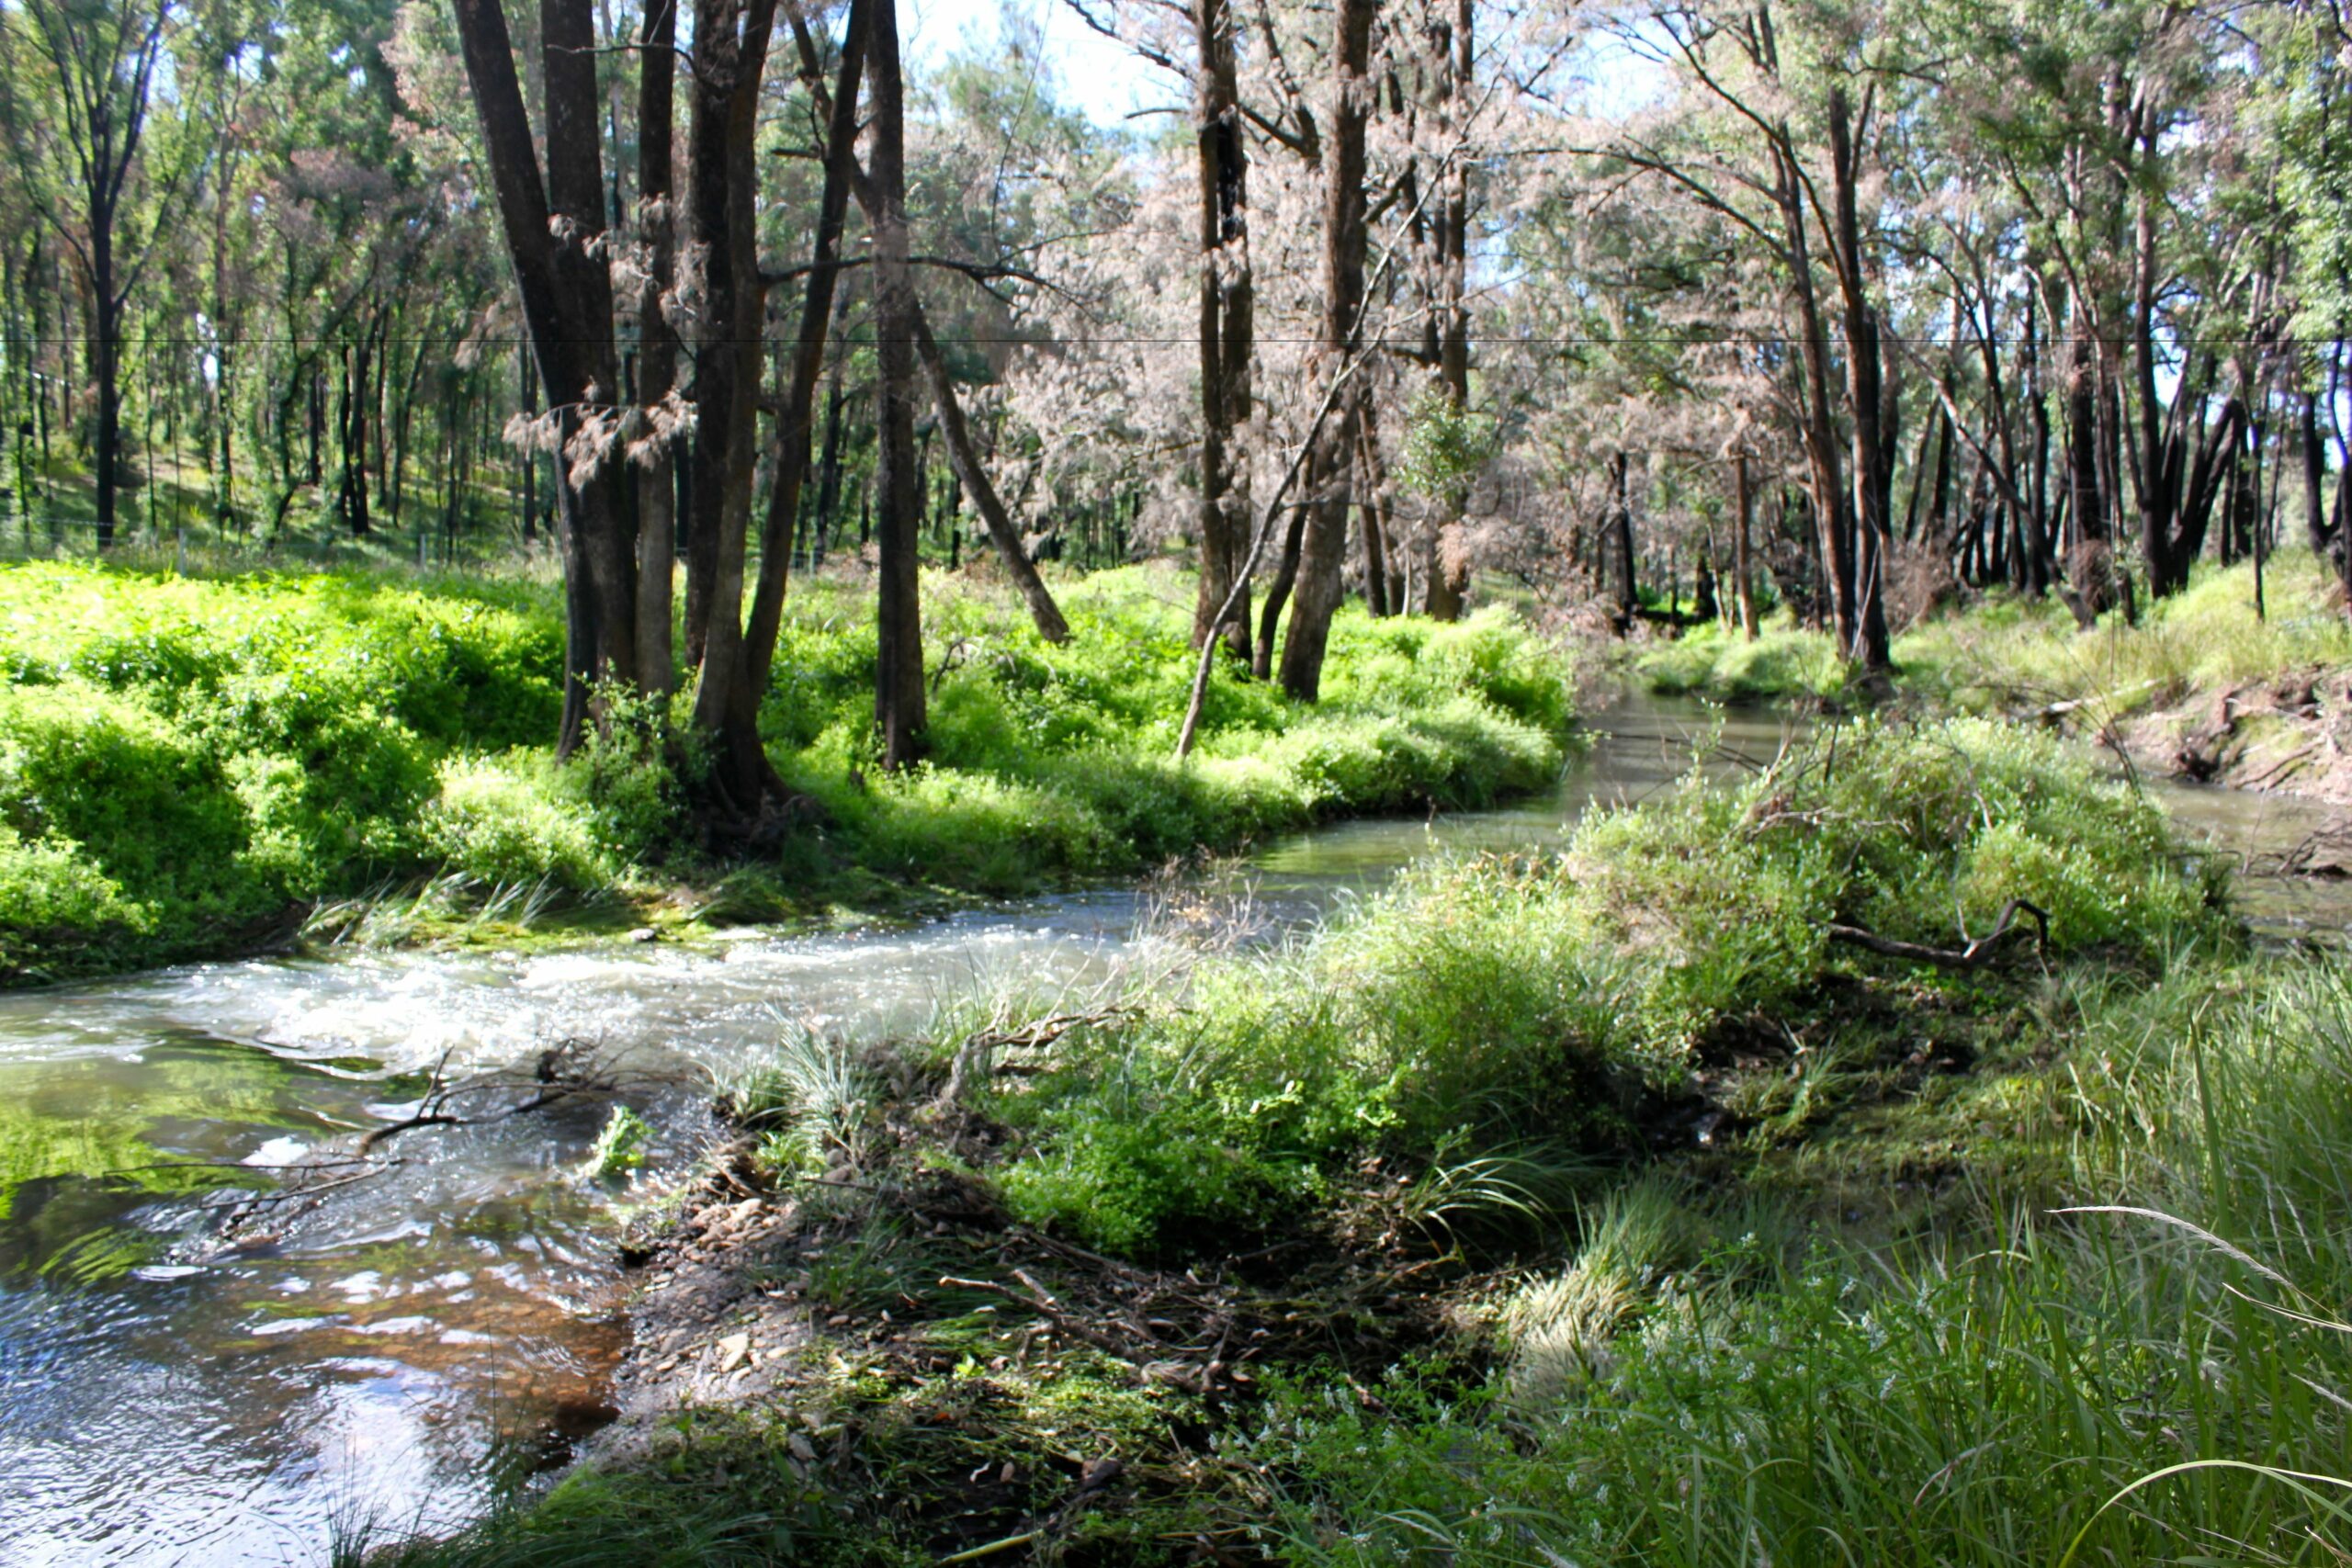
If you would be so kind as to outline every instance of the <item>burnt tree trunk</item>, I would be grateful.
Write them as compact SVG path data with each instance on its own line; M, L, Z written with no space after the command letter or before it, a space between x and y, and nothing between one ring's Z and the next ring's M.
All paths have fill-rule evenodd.
M675 389L678 342L665 314L665 299L675 278L673 204L675 31L677 0L651 0L645 9L641 38L639 121L639 205L640 237L647 253L646 277L638 301L639 400L649 408L662 404ZM676 532L674 453L672 442L662 441L637 472L638 539L637 658L640 687L658 700L666 699L675 685L673 635Z
M1611 592L1620 634L1629 628L1638 608L1635 550L1630 502L1628 455L1622 450L1612 454L1611 464L1611 510L1607 535L1614 580Z
M594 26L589 0L542 0L540 9L548 165L543 177L515 73L511 42L499 0L453 0L465 64L480 121L501 222L547 400L565 447L571 447L585 416L613 398L616 390L612 288L606 265L596 253L604 226ZM557 751L566 757L577 747L604 682L635 684L633 541L627 534L618 465L609 460L573 463L560 456L555 465L564 562L567 636L565 696Z
M692 72L688 203L691 230L703 264L702 313L695 355L695 422L689 537L687 637L690 658L701 667L694 717L699 727L722 735L742 660L744 576L754 468L764 304L756 255L756 140L758 100L775 12L775 0L698 0ZM741 748L741 736L727 736L726 783L739 807L755 804L756 759Z
M873 237L877 432L874 525L878 536L876 716L885 767L901 769L921 758L926 720L926 695L922 660L919 557L920 498L914 438L915 300L905 206L904 93L896 0L876 0L869 49L872 75L870 180L874 194Z

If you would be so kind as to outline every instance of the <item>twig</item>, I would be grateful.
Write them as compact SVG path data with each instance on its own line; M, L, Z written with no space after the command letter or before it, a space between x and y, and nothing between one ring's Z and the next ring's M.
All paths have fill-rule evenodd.
M939 1559L942 1566L977 1561L1035 1542L1046 1532L1041 1529L1006 1538Z

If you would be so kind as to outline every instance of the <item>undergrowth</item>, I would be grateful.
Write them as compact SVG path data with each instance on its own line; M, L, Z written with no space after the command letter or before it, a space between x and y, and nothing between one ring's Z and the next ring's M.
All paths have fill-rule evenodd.
M996 895L1120 873L1343 813L1483 804L1556 777L1570 715L1565 658L1499 611L1449 627L1345 614L1335 626L1324 703L1309 709L1227 671L1213 684L1198 757L1183 766L1169 759L1191 671L1188 584L1163 570L1123 570L1064 588L1073 641L1047 647L1004 592L950 578L926 582L933 718L927 763L886 775L873 756L871 603L859 585L818 581L796 593L761 722L780 771L813 805L772 856L715 862L691 832L694 749L639 704L562 767L552 761L563 636L554 586L542 579L363 573L194 577L40 562L0 570L0 976L23 981L254 947L329 903L340 931L469 930L462 889L534 887L580 902L611 891L716 921L775 919L839 902L887 902L907 888ZM342 907L374 897L406 911L392 921Z
M2199 564L2189 588L2152 604L2143 602L2136 625L2118 607L2084 630L2055 596L2034 600L1997 592L1961 610L1935 613L1896 637L1892 651L1900 690L1942 709L2004 712L2064 703L2090 706L2093 725L2235 682L2352 662L2352 624L2345 615L2331 565L2304 550L2284 550L2264 563L2264 614L2256 614L2254 566ZM1848 675L1828 633L1796 627L1782 615L1753 643L1722 625L1704 626L1634 659L1636 674L1652 690L1737 701L1838 696Z
M1608 1201L1563 1266L1531 1275L1493 1315L1502 1368L1463 1387L1423 1366L1399 1368L1368 1407L1352 1388L1310 1374L1284 1386L1248 1438L1246 1459L1286 1478L1272 1535L1286 1561L1313 1563L1633 1562L1674 1565L1873 1562L1973 1563L2340 1562L2350 1541L2338 1505L2352 1467L2352 1338L2333 1319L2352 1281L2352 1254L2332 1219L2351 1197L2352 983L2340 961L2278 960L2250 971L2193 967L2168 983L2158 1004L2092 1019L2061 1071L2033 1080L2052 1115L2074 1131L2051 1192L2019 1191L1991 1168L1969 1219L1870 1250L1722 1190L1628 1187Z
M1877 954L1831 940L1836 926L1946 950L1991 932L2012 900L2028 900L2048 918L2048 960L2093 955L2156 975L2181 948L2230 941L2211 885L2173 856L2159 810L2050 738L1964 720L1918 727L1868 723L1826 733L1770 771L1737 784L1692 784L1662 800L1589 816L1557 856L1435 861L1408 871L1384 897L1278 950L1201 964L1182 993L1145 998L1139 1015L1072 1042L1074 1069L1000 1093L993 1107L1016 1137L995 1181L1012 1213L1109 1249L1148 1256L1234 1228L1265 1227L1324 1193L1333 1174L1369 1151L1422 1166L1442 1149L1482 1151L1533 1141L1585 1154L1637 1155L1660 1111L1691 1092L1694 1073L1744 1042L1851 1008L1844 979L1886 967ZM1966 987L1966 979L1928 975L1928 989Z

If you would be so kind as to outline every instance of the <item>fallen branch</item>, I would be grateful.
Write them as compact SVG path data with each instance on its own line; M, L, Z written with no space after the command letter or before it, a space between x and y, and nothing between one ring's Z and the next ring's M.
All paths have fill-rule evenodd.
M2038 929L2038 949L2046 954L2049 943L2049 922L2046 911L2024 898L2012 898L2002 908L1993 931L1956 950L1884 937L1860 927L1834 923L1827 928L1830 940L1864 948L1883 955L1962 970L1979 969L1991 962L2000 945L2022 931L2016 919L2021 911L2031 916Z
M1119 1359L1126 1360L1137 1352L1137 1346L1094 1327L1081 1317L1066 1310L1025 1271L1015 1269L1014 1276L1028 1290L1026 1294L997 1282L953 1276L943 1277L938 1283L944 1288L967 1289L995 1294L1037 1312L1061 1332L1094 1346ZM1158 1347L1156 1337L1148 1337L1151 1346Z
M399 1134L423 1127L479 1125L510 1119L585 1094L616 1094L624 1085L583 1041L564 1040L542 1053L528 1078L519 1080L512 1074L494 1074L452 1085L445 1077L449 1055L446 1051L429 1077L426 1090L412 1115L370 1131L358 1141L356 1152L364 1157ZM469 1111L461 1103L469 1098L527 1089L524 1099L486 1111Z
M1007 1030L985 1030L969 1036L954 1056L946 1083L934 1103L943 1107L958 1103L968 1090L973 1076L989 1063L995 1052L1004 1049L1041 1050L1053 1044L1068 1031L1081 1026L1099 1026L1136 1013L1136 1008L1114 1004L1090 1011L1057 1013Z

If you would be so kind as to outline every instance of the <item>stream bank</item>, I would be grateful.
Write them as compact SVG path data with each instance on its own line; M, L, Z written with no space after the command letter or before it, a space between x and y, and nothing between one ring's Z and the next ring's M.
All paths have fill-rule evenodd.
M1023 1146L1023 1121L945 1096L948 1063L987 1032L1000 1048L1019 1028L899 1043L869 1058L872 1100L854 1159L780 1171L761 1122L721 1156L649 1251L633 1312L634 1347L616 1377L621 1420L588 1446L586 1465L548 1500L414 1560L480 1562L590 1537L661 1555L660 1542L695 1539L701 1562L1258 1562L1305 1508L1267 1434L1327 1420L1331 1401L1374 1424L1427 1417L1401 1391L1474 1412L1525 1355L1513 1322L1529 1280L1593 1247L1591 1210L1626 1170L1719 1207L1767 1206L1817 1247L1891 1247L1948 1228L1970 1233L1987 1182L2053 1194L2067 1178L2044 1140L2082 1045L2119 1028L2116 987L2195 992L2265 984L2274 957L2165 958L2098 944L2061 962L2030 954L1945 979L1932 966L1838 964L1787 1013L1712 1034L1686 1089L1637 1110L1618 1175L1515 1146L1475 1157L1380 1155L1329 1173L1310 1203L1231 1229L1107 1253L1025 1222L987 1174ZM2300 806L2173 785L2162 796L2182 831L2234 855L2256 925L2275 939L2326 935L2352 914L2337 886L2279 874L2322 819ZM1642 704L1599 720L1626 795L1651 797L1702 751L1734 776L1770 761L1790 734L1765 716L1686 716L1680 728ZM1554 842L1589 798L1572 786L1546 827L1534 808L1428 829L1451 847L1518 852ZM1345 887L1383 828L1360 824L1265 857L1269 886L1289 874ZM1747 725L1744 749L1688 722ZM1119 1057L1080 1053L1059 1068L1086 1073Z
M773 1436L802 1536L837 1537L842 1400L922 1436L899 1483L967 1450L953 1540L1063 1507L1135 1498L1139 1475L1189 1475L1156 1434L1205 1434L1265 1392L1259 1366L1337 1355L1365 1382L1408 1347L1437 1345L1493 1291L1494 1261L1432 1266L1446 1234L1416 1168L1365 1169L1315 1200L1313 1234L1267 1235L1224 1269L1118 1262L972 1202L951 1152L988 1158L987 1130L909 1117L939 1085L935 1062L875 1099L877 1127L924 1176L877 1225L831 1165L784 1182L750 1174L709 1110L711 1077L732 1082L795 1027L849 1042L933 1039L1008 985L1082 998L1116 968L1163 964L1169 948L1261 943L1368 897L1433 850L1517 852L1559 843L1592 800L1657 800L1702 756L1731 779L1771 760L1794 733L1779 716L1637 700L1606 712L1555 795L1496 811L1339 824L1271 844L1238 880L1104 891L960 914L924 925L782 937L745 928L700 944L619 943L560 952L358 953L331 962L260 959L0 998L0 1100L13 1149L33 1153L0 1214L0 1508L12 1529L0 1561L311 1562L334 1540L443 1532L483 1513L618 1410L628 1416L591 1448L620 1472L693 1430L727 1474L768 1449L720 1438ZM645 1175L616 1185L585 1171L606 1106L591 1101L493 1125L414 1130L390 1146L398 1167L222 1239L209 1198L409 1115L434 1071L508 1071L565 1038L626 1050L632 1087L621 1097L656 1130ZM2310 831L2295 803L2177 788L2167 807L2258 873ZM2250 874L2237 883L2251 911L2282 935L2317 935L2345 921L2337 884ZM1873 1071L1913 1097L1972 1080L1913 1044ZM1047 1431L1117 1431L1139 1465L1114 1483ZM1950 1156L1921 1133L1886 1156L1929 1194L1952 1179ZM659 1221L668 1201L680 1222L632 1273L616 1268L616 1228ZM1016 1269L1057 1303L1082 1303L1116 1350L1054 1323ZM82 1457L96 1441L143 1455L138 1474L91 1474ZM1764 1114L1793 1090L1759 1066L1742 1080ZM101 1137L107 1179L50 1160ZM1027 1347L996 1348L996 1324L1046 1324ZM729 1177L665 1201L668 1184L705 1167ZM752 1416L783 1404L802 1443ZM1019 1461L984 1432L1028 1434ZM517 1555L474 1536L487 1562Z

